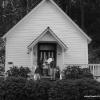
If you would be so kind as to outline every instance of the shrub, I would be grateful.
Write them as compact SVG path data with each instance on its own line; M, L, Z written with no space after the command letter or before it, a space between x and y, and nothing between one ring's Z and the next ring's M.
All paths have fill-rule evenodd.
M89 98L85 98L85 96L92 96L90 95L95 96L100 95L100 83L94 80L89 78L90 79L84 78L83 79L69 80L64 80L56 81L54 86L53 84L53 87L50 88L49 93L49 100L97 100L97 98L92 98L94 99Z
M12 76L16 77L20 76L26 78L28 77L28 73L30 73L31 72L29 68L27 67L18 67L14 66L10 68L11 69L7 71L8 75L8 76Z
M15 78L17 77L10 77L0 83L0 100L20 100L25 99L24 96L23 91L24 93L24 88L26 80L25 78L19 77Z
M9 77L5 80L0 81L0 100L88 100L91 98L86 98L83 96L94 95L92 96L100 95L100 83L94 80L89 78L85 78L73 80L66 80L50 81L40 80L36 81L32 80L27 80L26 78L20 77ZM93 98L93 100L95 100L98 98Z
M27 80L26 78L20 77L8 77L7 79L1 82L0 83L0 100L48 100L48 91L50 88L50 83L51 83L50 81L40 80L41 81Z
M53 87L50 89L49 94L49 100L78 100L79 95L79 91L78 90L75 86L74 82L71 80L59 80L61 81L56 81L54 86L53 84Z
M50 86L50 81L41 80L37 81L36 81L31 80L27 81L25 88L25 92L27 99L28 100L48 100L48 89L49 91L51 84Z
M88 78L92 78L93 80L93 76L88 68L80 68L80 66L68 66L67 68L63 70L64 78L65 79L75 79Z

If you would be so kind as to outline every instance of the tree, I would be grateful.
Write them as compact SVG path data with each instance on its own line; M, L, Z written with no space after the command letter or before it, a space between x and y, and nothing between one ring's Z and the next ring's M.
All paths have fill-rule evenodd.
M99 44L100 42L95 43L97 42L95 41L93 41L89 46L89 63L92 64L96 63L100 63L100 49Z
M99 36L100 31L99 27L100 21L99 22L100 16L100 0L54 0L61 8L64 12L68 14L74 22L78 24L79 26L80 27L92 38L96 45L98 42L100 47L100 34ZM0 37L4 35L9 30L20 20L36 6L41 0L0 0ZM92 53L91 49L90 48L89 53ZM95 54L99 55L98 52Z
M0 64L4 64L5 62L5 43L3 39L1 37L0 40Z

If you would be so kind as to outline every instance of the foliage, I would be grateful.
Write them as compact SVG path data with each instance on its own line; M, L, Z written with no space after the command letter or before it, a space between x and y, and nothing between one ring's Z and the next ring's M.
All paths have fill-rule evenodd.
M20 77L9 77L4 81L0 82L0 100L48 100L48 91L50 87L50 82L46 81L37 81L29 80L29 81L24 78Z
M36 81L30 80L26 80L26 78L18 77L8 77L6 80L0 81L0 100L89 100L84 97L84 96L88 96L90 95L94 96L96 95L100 95L100 83L92 79L85 78L73 80L66 80L50 81L44 80ZM96 100L96 98L93 98L93 100Z
M0 40L0 64L4 64L5 62L5 43L3 39L1 37ZM3 67L3 66L2 65L2 67Z
M10 77L5 80L1 82L0 83L0 100L23 100L25 99L24 95L26 94L23 94L24 90L24 86L25 86L26 79L25 79L21 77L16 77L18 78L14 77Z
M49 90L51 86L51 83L52 82L43 80L37 81L29 80L31 81L27 81L25 89L26 91L27 97L28 99L26 100L34 100L32 99L37 100L48 100L48 90Z
M93 39L93 42L95 42L95 45L100 44L100 34L99 36L100 30L99 28L100 24L100 0L54 0L61 8L66 13L71 17L74 22L75 22ZM29 12L42 0L0 0L0 37L4 35L10 29ZM93 49L89 49L90 57L90 63L100 63L100 61L98 55L99 55L97 50L93 52L94 54L92 55L92 50L95 50L95 48L91 48ZM99 47L95 47L99 50L100 53L100 49L97 48ZM91 56L93 56L93 58L91 58ZM97 60L99 61L96 61Z
M2 74L5 70L5 68L3 64L0 66L0 74Z
M84 79L70 80L64 80L56 81L54 86L53 84L53 88L52 86L49 92L49 100L88 100L84 97L87 96L93 95L91 96L99 95L100 93L100 83L97 82L92 79L86 79L82 78ZM93 100L98 100L95 98L93 98ZM88 99L90 100L90 98Z
M100 62L100 45L99 47L100 43L100 42L92 42L89 46L89 63L92 64L99 64ZM98 37L99 37L99 36L98 35Z
M92 78L93 80L93 75L91 74L89 69L87 68L80 68L80 66L70 66L66 67L63 71L64 77L64 79L75 79L88 78Z
M30 69L27 67L18 67L14 66L10 68L11 69L7 71L9 77L14 76L15 77L19 77L20 76L26 78L28 77L28 73L30 73Z

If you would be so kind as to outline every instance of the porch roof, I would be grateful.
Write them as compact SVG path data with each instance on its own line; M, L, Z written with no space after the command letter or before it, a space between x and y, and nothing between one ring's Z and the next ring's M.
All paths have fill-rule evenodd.
M32 43L28 45L28 49L30 49L35 46L39 41L40 43L40 39L48 32L50 32L50 33L55 39L58 44L63 48L65 49L63 50L67 50L68 46L67 48L66 44L64 44L61 40L50 28L51 27L47 27L34 41L32 41ZM49 42L48 40L47 42Z

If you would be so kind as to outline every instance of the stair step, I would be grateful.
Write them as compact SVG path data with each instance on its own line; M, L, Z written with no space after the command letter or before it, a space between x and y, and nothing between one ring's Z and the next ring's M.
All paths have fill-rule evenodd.
M56 79L51 79L51 77L49 76L42 76L41 79L48 80L54 80Z

